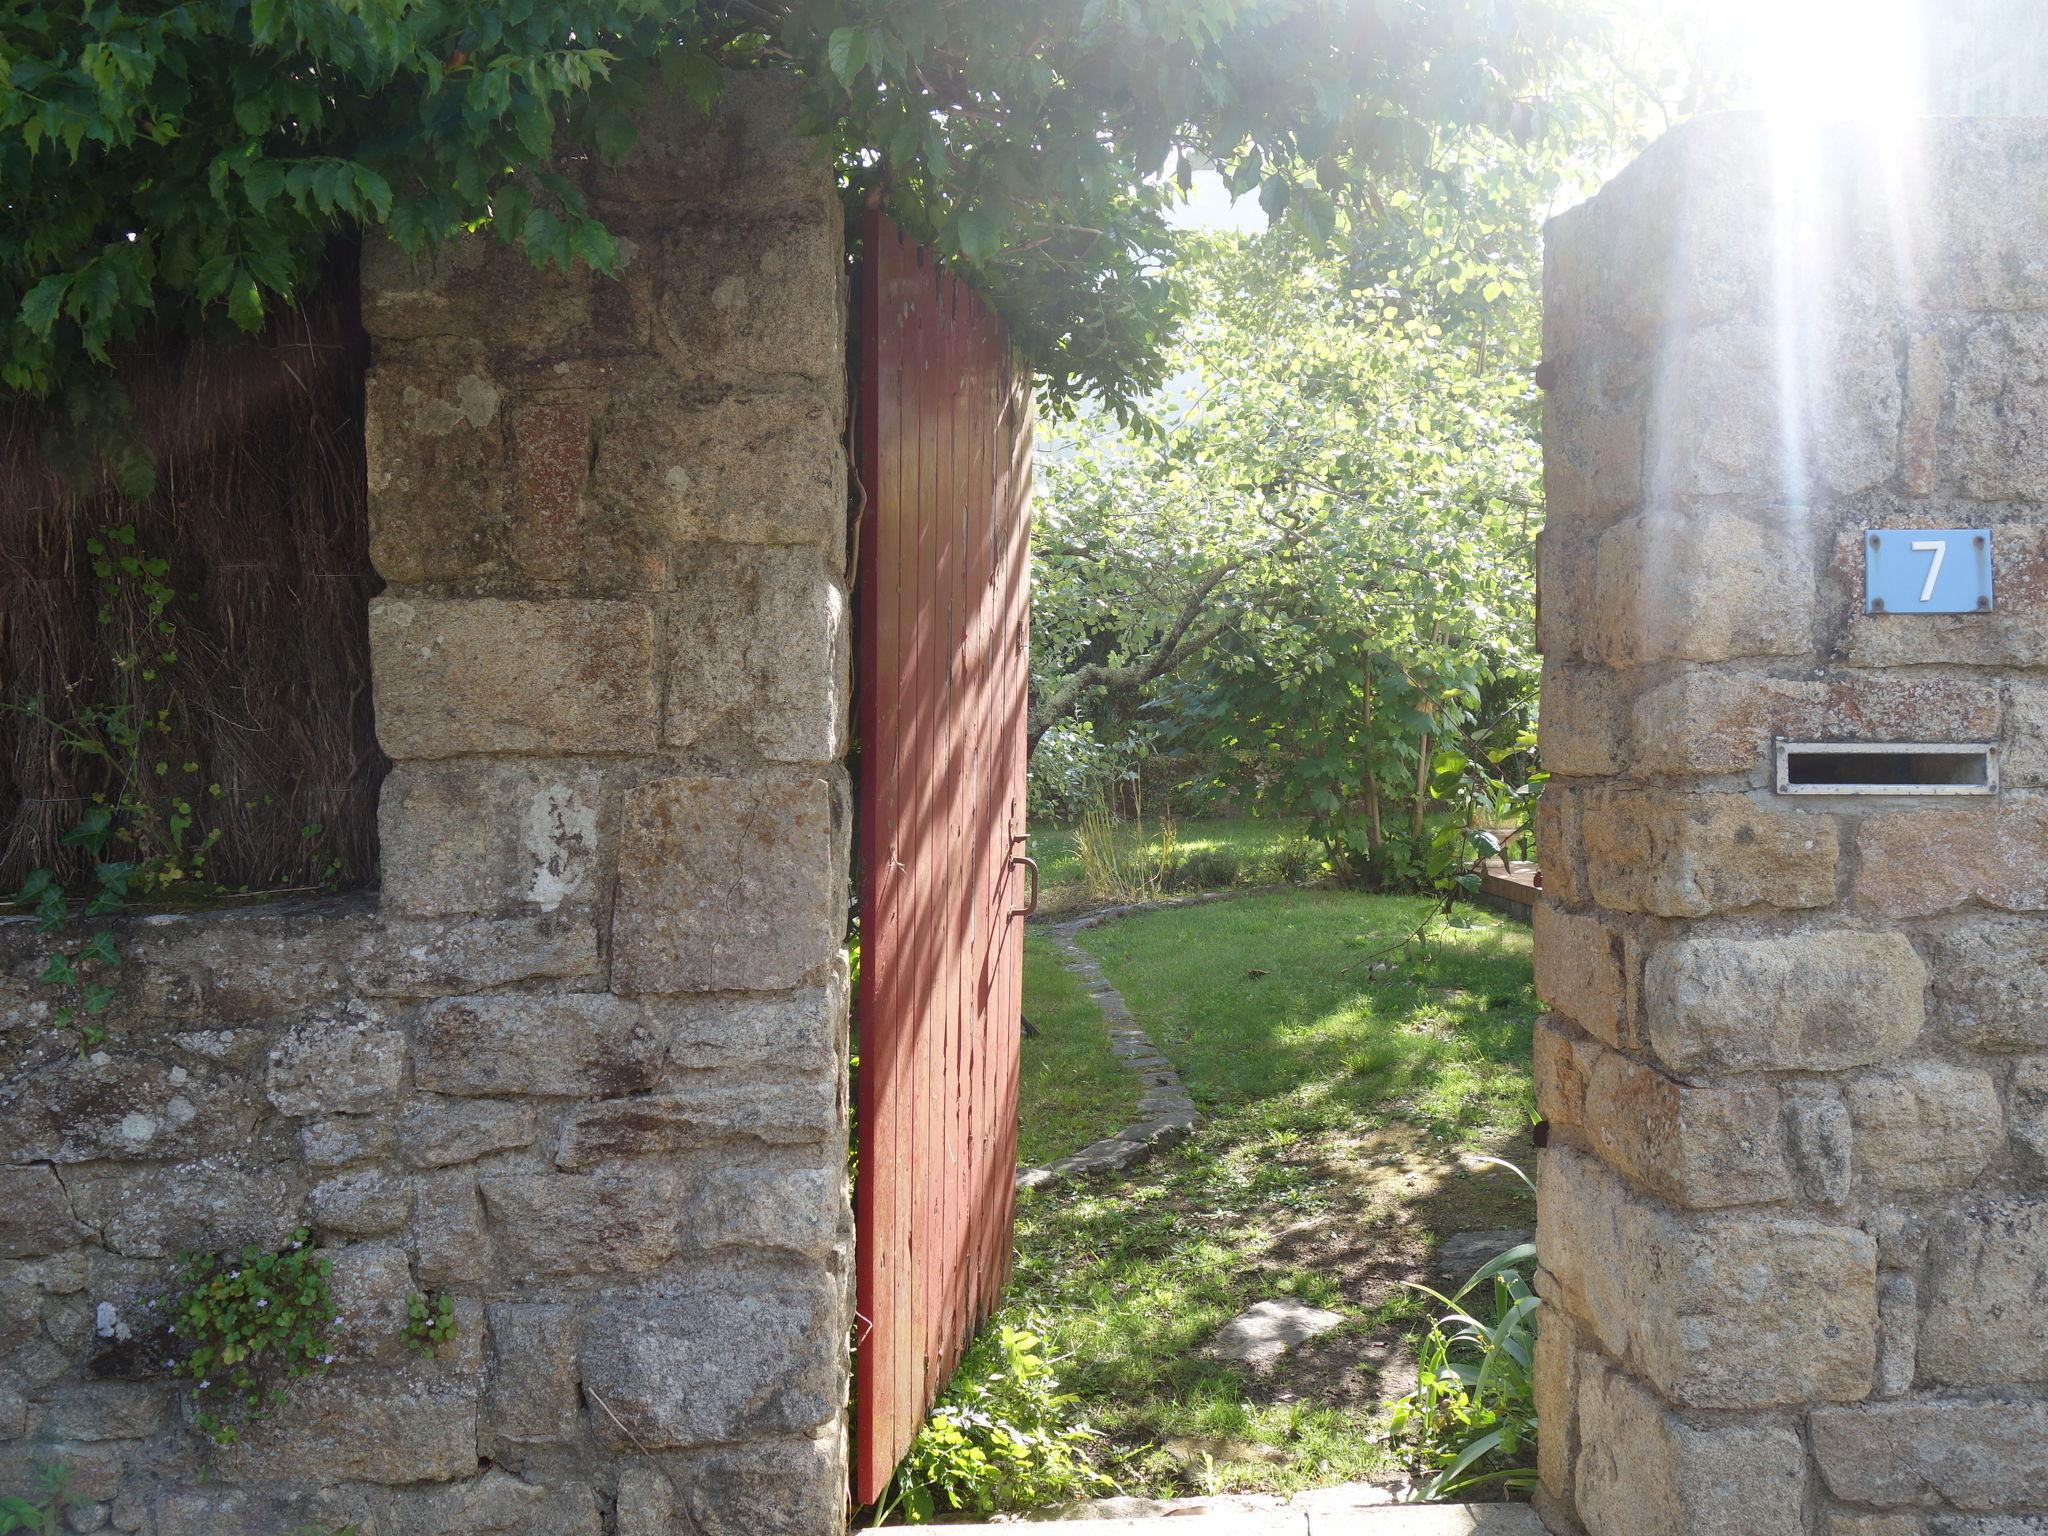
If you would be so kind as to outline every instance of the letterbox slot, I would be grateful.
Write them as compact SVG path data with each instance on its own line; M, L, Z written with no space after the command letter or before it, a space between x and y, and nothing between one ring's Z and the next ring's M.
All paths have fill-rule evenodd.
M1997 747L1984 744L1868 742L1794 742L1778 741L1777 786L1781 794L1838 795L1986 795L1997 790Z

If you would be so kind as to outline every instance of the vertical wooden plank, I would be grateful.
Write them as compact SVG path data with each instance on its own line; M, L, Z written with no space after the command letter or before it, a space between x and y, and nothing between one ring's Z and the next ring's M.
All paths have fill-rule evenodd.
M942 777L938 751L939 619L935 609L938 558L936 504L939 498L939 391L943 382L933 364L938 344L937 297L940 275L937 259L921 252L918 346L918 601L919 649L916 685L922 722L918 758L918 915L920 1006L918 1018L919 1091L916 1153L919 1257L918 1320L920 1400L929 1403L943 1385L937 1375L937 1202L939 1152L935 1145L936 1103L941 1085L935 1062L941 940L934 921L944 874L939 858L937 799Z

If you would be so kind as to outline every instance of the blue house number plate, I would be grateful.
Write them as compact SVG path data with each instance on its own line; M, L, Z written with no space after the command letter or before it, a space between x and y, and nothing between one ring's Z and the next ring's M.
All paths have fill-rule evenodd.
M1989 612L1993 606L1990 529L1872 529L1866 531L1866 612L1889 614L1943 614Z

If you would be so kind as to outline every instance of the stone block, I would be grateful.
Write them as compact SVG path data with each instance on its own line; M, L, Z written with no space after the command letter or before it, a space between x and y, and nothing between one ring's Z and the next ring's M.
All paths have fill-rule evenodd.
M2000 784L2015 788L2036 788L2048 786L2048 680L2024 676L2010 678L2006 685L2008 702L2007 734L2000 762Z
M654 667L655 615L646 604L614 600L449 599L387 596L372 602L370 630L379 742L398 761L479 753L644 753L654 749L658 716Z
M1864 910L1887 917L1930 916L1974 902L2005 912L2048 911L2048 865L2037 854L2048 838L2048 793L2014 791L1964 807L1915 809L1863 819L1855 832L1859 863L1854 889L1854 903Z
M585 1275L622 1276L651 1274L665 1267L679 1250L680 1182L673 1167L640 1165L594 1174L552 1173L490 1173L477 1180L495 1240L496 1271L505 1281Z
M1583 807L1593 794L1555 779L1545 784L1538 797L1534 820L1536 842L1543 868L1545 902L1567 908L1582 906L1590 899L1582 839Z
M586 1469L526 1462L518 1478L498 1467L488 1468L480 1478L457 1484L399 1491L384 1496L374 1527L375 1536L601 1536L605 1528L596 1493L586 1478ZM329 1536L324 1526L319 1536Z
M1900 1401L1816 1408L1808 1420L1812 1454L1826 1484L1837 1497L1853 1503L1884 1507L1949 1505L1965 1512L2032 1506L2048 1481L2048 1402L2037 1398L1950 1398L1917 1396Z
M1595 533L1619 516L1642 508L1646 481L1645 464L1646 408L1650 397L1648 356L1636 349L1609 351L1586 349L1563 354L1547 353L1547 360L1556 363L1555 376L1543 398L1544 481L1548 522L1580 532Z
M1853 1077L1844 1090L1854 1131L1855 1163L1859 1176L1875 1189L1924 1192L1973 1184L2003 1147L2003 1124L1996 1084L1987 1071L1921 1060Z
M667 210L677 206L750 212L765 208L809 209L820 221L840 218L837 196L825 162L815 152L814 141L796 129L802 109L800 82L771 71L735 71L724 76L717 105L708 114L685 90L660 91L636 117L637 134L632 147L617 164L592 167L591 190L601 199Z
M750 1443L664 1456L690 1529L702 1536L807 1536L813 1532L832 1529L843 1508L848 1475L843 1434L835 1423L816 1435L760 1437Z
M510 553L518 570L539 581L562 584L583 575L583 497L590 476L593 436L592 412L585 403L571 399L523 403L511 413L512 455ZM585 590L616 590L600 578L583 583Z
M1536 537L1536 613L1537 649L1546 659L1581 660L1590 654L1590 626L1585 622L1594 604L1595 554L1592 540L1558 526L1546 526Z
M382 1167L368 1167L339 1174L314 1186L309 1197L312 1219L320 1231L355 1238L377 1236L396 1232L407 1224L413 1209L413 1187L404 1175Z
M371 558L385 580L401 585L465 580L495 573L504 563L506 535L507 453L502 390L481 371L435 372L415 365L384 364L368 373L366 418Z
M770 990L798 985L838 954L845 913L845 835L834 786L824 779L678 778L653 780L628 795L614 924L614 988L623 993Z
M608 293L614 280L594 278L585 268L538 270L522 252L483 233L447 243L429 258L414 262L392 239L366 239L362 259L363 321L372 336L385 343L415 344L380 347L380 356L404 357L417 372L419 355L435 355L420 343L441 343L446 351L468 354L505 372L593 355L620 355L645 348L648 341L644 318L636 334ZM623 265L630 269L635 253L622 250Z
M0 1082L0 1163L84 1163L106 1158L125 1159L191 1156L216 1146L246 1141L254 1135L262 1107L245 1082L229 1074L195 1074L173 1063L125 1051L119 1056L101 1052L83 1060L71 1055Z
M675 1490L669 1479L657 1469L647 1465L635 1465L621 1473L615 1504L615 1536L671 1536L675 1518Z
M299 1127L300 1157L309 1168L323 1171L337 1169L390 1156L395 1146L392 1128L388 1121L374 1116L338 1116L307 1121Z
M137 1258L166 1258L189 1249L217 1250L250 1244L274 1251L304 1219L304 1191L285 1158L270 1155L260 1143L247 1160L229 1154L153 1166L148 1177L148 1199L137 1199L136 1169L116 1164L93 1164L67 1174L65 1182L79 1220L99 1233L103 1244L117 1254Z
M1555 1497L1569 1500L1572 1480L1572 1465L1577 1453L1577 1411L1581 1354L1577 1345L1577 1329L1568 1313L1546 1304L1535 1313L1537 1336L1533 1362L1534 1405L1541 1431L1537 1446L1537 1466L1542 1485Z
M1601 666L1574 664L1551 656L1543 663L1541 683L1542 708L1539 723L1539 757L1547 772L1570 777L1603 777L1623 772L1630 759L1629 716L1632 676Z
M1804 308L1798 361L1788 360L1778 322L1769 318L1739 318L1669 334L1658 346L1658 371L1649 413L1649 467L1652 505L1680 498L1738 496L1798 507L1816 489L1846 496L1884 484L1893 474L1904 406L1899 364L1904 329L1897 315L1845 303L1839 278L1829 284L1830 303Z
M846 465L836 394L822 389L799 392L721 391L707 398L701 389L652 383L614 399L597 444L590 494L657 561L706 542L750 546L787 546L817 551L836 566L843 562L846 533Z
M493 1256L476 1179L467 1169L419 1176L415 1181L415 1202L411 1240L418 1280L423 1287L442 1288L476 1283L492 1272Z
M1949 393L1948 479L1962 494L1976 500L2048 500L2048 313L2024 312L1978 317L1961 338Z
M1902 933L1816 930L1781 938L1698 937L1675 940L1654 951L1646 961L1644 987L1646 1033L1659 1060L1681 1076L1706 1071L1831 1071L1883 1061L1913 1042L1923 1028L1928 969Z
M1817 579L1803 525L1776 526L1721 510L1700 509L1689 514L1644 513L1617 523L1598 538L1592 604L1580 620L1590 628L1589 655L1616 667L1634 667L1669 661L1717 662L1746 657L1805 657L1814 650Z
M399 764L385 780L379 803L379 846L384 910L405 915L490 915L592 905L600 892L617 796L608 796L600 769L572 762L491 760Z
M843 1312L832 1282L822 1274L755 1268L705 1276L677 1275L673 1295L616 1298L595 1305L584 1318L580 1370L586 1389L609 1406L619 1422L600 1412L591 1418L599 1442L622 1450L637 1444L652 1450L739 1442L766 1435L813 1431L838 1417L844 1395Z
M122 1494L113 1507L118 1511L127 1506L133 1517L150 1522L124 1527L116 1516L116 1529L146 1530L150 1536L277 1536L278 1532L377 1530L368 1501L356 1490L322 1489L299 1494L272 1489L245 1490L225 1486L216 1481L194 1488L170 1488L157 1495L147 1509L134 1491Z
M839 220L820 220L809 208L793 211L680 218L670 223L660 241L654 336L658 353L679 375L708 383L759 389L779 386L815 394L824 386L837 394L844 382L843 226Z
M1580 1371L1578 1455L1575 1470L1576 1507L1589 1536L1804 1536L1805 1456L1798 1434L1780 1424L1732 1425L1698 1429L1673 1416L1652 1394L1620 1372L1587 1355Z
M448 998L428 1004L418 1015L415 1038L415 1079L421 1089L440 1094L483 1097L616 1095L644 1092L656 1083L665 1042L648 1028L639 1005L607 995L571 993Z
M1555 1128L1581 1127L1585 1118L1587 1096L1594 1064L1600 1050L1597 1042L1547 1014L1535 1023L1532 1045L1533 1078L1539 1113Z
M1836 826L1827 815L1768 808L1741 794L1611 790L1590 801L1580 817L1588 880L1593 899L1609 909L1668 917L1696 917L1757 907L1791 910L1834 905L1839 851Z
M2012 1143L2024 1168L2034 1176L2048 1175L2048 1056L2024 1058L2014 1064L2008 1084L2008 1114Z
M680 568L666 619L667 691L662 740L666 747L699 751L731 743L770 762L835 762L845 751L848 668L846 599L837 575L815 549L715 548L696 552Z
M1573 915L1540 900L1532 910L1535 985L1539 998L1592 1035L1610 1045L1627 1048L1635 1042L1635 1021L1632 1006L1640 963L1626 935L1593 916Z
M742 1163L712 1168L690 1183L682 1223L686 1242L698 1249L742 1248L777 1249L820 1258L851 1237L847 1180L836 1156L830 1167L752 1166Z
M1606 1163L1654 1193L1681 1206L1697 1209L1768 1203L1791 1195L1795 1185L1780 1130L1780 1096L1771 1084L1739 1080L1715 1086L1688 1087L1618 1052L1589 1044L1593 1056L1584 1099L1584 1136Z
M92 1443L141 1439L158 1431L170 1416L171 1392L163 1384L120 1381L77 1381L61 1384L32 1409L32 1434L45 1441Z
M300 1118L324 1113L367 1114L390 1106L404 1082L406 1037L398 1031L381 1027L373 1018L347 1012L315 1016L296 1026L270 1052L265 1078L266 1097L279 1113Z
M53 1170L46 1166L0 1168L0 1259L30 1258L67 1251L77 1245L80 1234L73 1219L70 1202Z
M2048 146L2030 119L1988 116L1954 118L1929 125L1923 148L1927 186L1941 189L1941 196L1925 199L1922 256L1913 264L1922 302L1937 310L2037 310L2048 306L2048 265L2040 254L2048 248ZM1996 28L1984 28L1978 36L1998 46Z
M1918 1333L1920 1324L1916 1282L1910 1274L1887 1270L1879 1273L1879 1308L1880 1330L1877 1378L1873 1393L1878 1398L1901 1398L1910 1392L1915 1380Z
M2048 1048L2048 923L2018 919L1987 919L1979 917L1930 939L1930 954L1936 1015L1945 1033L1967 1046L1992 1051L2015 1051Z
M1786 1086L1784 1128L1788 1152L1800 1189L1817 1205L1840 1206L1849 1197L1852 1173L1852 1131L1848 1108L1839 1090L1828 1083L1795 1083Z
M1592 1159L1568 1148L1545 1152L1539 1184L1538 1239L1542 1263L1562 1285L1566 1307L1587 1324L1608 1353L1651 1383L1666 1400L1680 1407L1734 1409L1859 1399L1871 1390L1877 1346L1876 1245L1864 1232L1768 1215L1679 1216L1636 1194Z
M841 1043L846 1028L847 982L842 970L836 970L828 985L802 988L790 993L710 998L665 998L648 1000L644 1006L648 1029L665 1043L663 1083L674 1083L680 1074L747 1067L799 1073L836 1072L842 1058Z
M237 1446L221 1454L222 1469L237 1482L412 1484L470 1477L477 1471L477 1393L474 1379L437 1371L430 1363L402 1373L336 1373L295 1383L275 1414L250 1426Z
M762 1083L728 1083L715 1079L686 1083L673 1091L607 1101L576 1110L564 1119L555 1163L571 1170L618 1158L666 1155L746 1139L774 1146L815 1145L829 1138L841 1125L836 1081L826 1080Z
M1927 1246L1925 1313L1919 1341L1918 1370L1922 1380L1943 1385L1984 1386L2037 1382L2048 1375L2048 1334L2039 1325L2042 1296L2048 1295L2048 1198L2033 1194L2008 1198L1977 1198L1952 1209L1936 1221Z
M398 1360L404 1357L408 1297L416 1290L407 1251L395 1245L360 1243L331 1251L330 1289L337 1315L334 1330L336 1359L345 1363Z
M489 1340L480 1432L487 1454L494 1454L496 1444L562 1440L574 1434L582 1416L576 1361L580 1341L576 1308L565 1303L503 1303L487 1306Z
M441 1168L472 1162L493 1153L531 1146L538 1133L537 1119L531 1105L470 1100L451 1101L427 1099L408 1111L398 1125L398 1141L408 1162L416 1167Z
M465 921L388 918L362 937L352 957L352 975L359 992L374 997L433 998L536 982L603 987L604 963L594 915L577 909L554 913Z

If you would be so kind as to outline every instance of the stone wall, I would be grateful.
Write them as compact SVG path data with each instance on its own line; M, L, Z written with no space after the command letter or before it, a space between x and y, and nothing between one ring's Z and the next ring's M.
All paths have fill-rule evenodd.
M1756 118L1699 120L1662 140L1594 200L1551 225L1546 283L1546 447L1550 518L1539 547L1545 789L1539 831L1547 899L1535 912L1539 1098L1551 1132L1539 1179L1543 1510L1557 1528L1612 1536L2018 1536L2048 1512L2048 1045L2048 382L2048 123L1931 123L1903 157L1846 129L1775 143ZM1994 799L1778 796L1772 738L1997 743L2004 786ZM1997 609L1945 618L1863 612L1863 530L1979 526L1993 529Z
M792 103L771 80L739 78L716 119L660 108L626 166L578 172L623 245L621 280L533 272L519 256L479 242L418 273L389 249L366 256L373 558L389 585L371 611L378 734L396 765L381 800L382 888L377 897L144 919L123 929L130 962L104 1047L81 1059L34 979L44 944L19 921L0 933L0 1493L26 1488L31 1463L62 1462L83 1505L73 1527L178 1536L284 1536L304 1523L379 1536L500 1531L535 1536L811 1536L843 1527L850 1217L846 1194L846 634L842 223L831 176L792 133ZM152 1314L183 1248L276 1247L303 1223L332 1256L341 1321L335 1362L231 1450L208 1452L164 1367ZM456 1334L436 1355L413 1357L402 1334L412 1293L453 1297Z

